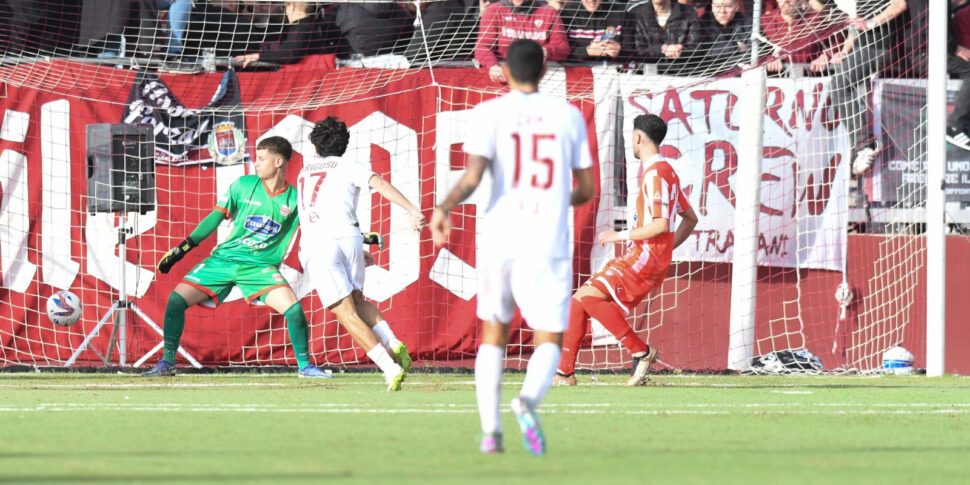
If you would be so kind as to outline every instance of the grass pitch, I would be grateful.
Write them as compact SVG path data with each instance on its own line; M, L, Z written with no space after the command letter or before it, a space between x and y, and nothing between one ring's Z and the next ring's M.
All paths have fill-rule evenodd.
M328 382L299 379L294 375L185 375L172 378L146 379L129 375L65 374L0 374L0 483L396 483L514 483L531 484L694 483L879 484L970 483L970 378L823 376L772 377L754 376L657 376L648 388L622 388L623 376L581 376L580 387L552 389L540 410L549 450L547 457L534 458L522 448L518 428L506 405L503 415L506 453L484 457L476 451L479 425L472 375L411 374L401 393L387 393L378 374L340 374ZM503 401L507 403L519 389L523 374L506 374Z

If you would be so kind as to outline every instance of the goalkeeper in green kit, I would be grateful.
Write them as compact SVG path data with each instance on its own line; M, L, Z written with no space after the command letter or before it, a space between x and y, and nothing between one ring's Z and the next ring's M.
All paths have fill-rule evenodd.
M292 152L291 144L283 137L273 136L261 140L256 148L255 174L238 178L219 199L215 208L183 242L165 254L158 265L158 271L165 273L188 252L216 231L221 221L227 218L233 222L231 232L226 240L217 246L210 256L195 266L176 287L169 297L164 315L164 357L150 370L142 375L150 377L176 375L175 359L184 326L186 309L211 298L217 306L229 293L233 286L238 286L248 303L258 299L286 317L290 339L299 365L299 377L329 378L333 376L309 363L308 344L308 325L302 308L293 291L278 269L298 225L298 191L286 182L285 171Z

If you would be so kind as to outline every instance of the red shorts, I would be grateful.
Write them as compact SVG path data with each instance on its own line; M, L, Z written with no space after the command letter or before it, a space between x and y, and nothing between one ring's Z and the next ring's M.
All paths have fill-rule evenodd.
M591 276L585 284L591 285L607 295L628 314L649 294L651 290L662 283L665 279L670 262L656 259L643 252L644 259L638 265L636 256L641 254L628 254L614 259L599 272Z

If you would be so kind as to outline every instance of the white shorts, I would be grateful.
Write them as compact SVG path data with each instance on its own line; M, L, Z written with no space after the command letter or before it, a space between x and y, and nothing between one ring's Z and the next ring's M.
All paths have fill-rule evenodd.
M477 314L479 319L505 323L510 322L517 304L528 326L534 330L558 333L564 332L567 328L572 287L572 260L568 258L555 259L517 256L503 257L488 254L480 249L481 257L478 262L478 287Z
M305 272L309 275L313 287L316 291L321 303L326 307L333 305L352 293L353 289L362 290L364 282L365 266L363 255L362 237L352 237L339 239L322 239L318 241L302 241L299 256Z

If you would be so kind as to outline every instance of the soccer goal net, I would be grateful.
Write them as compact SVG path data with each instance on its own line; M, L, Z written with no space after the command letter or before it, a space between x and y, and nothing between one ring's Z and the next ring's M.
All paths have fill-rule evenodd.
M573 209L574 287L624 249L596 245L596 233L630 226L641 167L629 144L634 116L657 113L670 127L660 151L676 170L700 222L677 251L665 282L629 314L628 323L661 351L658 369L712 371L749 368L728 358L741 344L749 357L804 349L818 356L825 370L868 371L879 369L883 352L899 344L923 359L925 176L926 13L891 1L802 1L620 2L577 0L550 3L402 2L165 1L114 2L38 0L0 5L0 194L0 366L145 365L158 359L166 304L175 285L229 233L225 224L166 275L155 268L162 255L193 231L236 177L252 173L256 142L271 135L285 136L296 150L286 172L293 185L303 164L318 158L307 137L314 122L334 114L347 123L351 136L347 154L389 181L428 215L465 168L461 144L474 127L467 117L474 105L508 90L489 67L502 55L501 38L519 36L543 41L551 66L539 88L579 106L587 122L598 190L592 203ZM365 296L375 302L420 366L471 367L479 341L475 314L477 221L489 202L481 190L451 215L455 226L450 244L436 250L428 232L412 231L405 211L376 194L362 194L357 210L361 230L382 233L386 244L369 247L376 263L366 269ZM295 364L283 316L247 302L237 288L214 307L187 310L180 366L278 366ZM353 367L372 363L316 296L297 258L297 246L312 250L314 242L297 236L280 272L299 297L310 321L311 360L322 366ZM629 367L629 354L596 323L579 356L580 369L617 370ZM732 320L731 306L751 303L738 297L733 264L741 249L753 252L753 317L746 325ZM79 322L62 328L47 317L49 296L61 289L78 294L83 307ZM517 315L512 324L507 367L522 368L532 351L532 333ZM737 192L758 194L759 210L747 220L737 218ZM742 145L742 132L760 122L761 155ZM758 102L744 71L765 77L764 107ZM735 246L738 224L757 229L752 247ZM754 184L740 180L740 168L758 166Z

